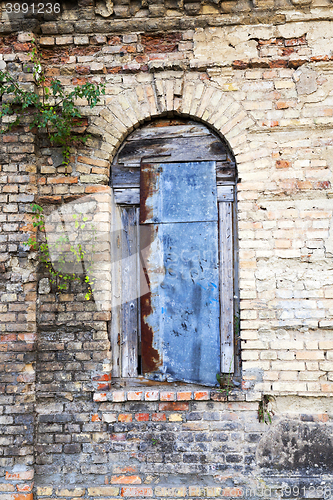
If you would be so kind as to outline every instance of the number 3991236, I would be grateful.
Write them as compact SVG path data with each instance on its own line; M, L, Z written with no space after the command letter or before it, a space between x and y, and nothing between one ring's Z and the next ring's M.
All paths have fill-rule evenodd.
M6 3L5 8L8 14L14 13L16 14L21 13L25 14L29 12L33 14L43 14L45 13L50 14L54 13L56 14L60 13L60 4L58 3L29 3Z

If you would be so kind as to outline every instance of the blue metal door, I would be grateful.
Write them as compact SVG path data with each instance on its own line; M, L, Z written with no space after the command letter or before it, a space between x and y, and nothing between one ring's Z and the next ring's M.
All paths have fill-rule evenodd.
M140 231L141 247L147 253L143 256L144 278L148 283L149 293L141 297L141 345L142 371L146 377L156 380L180 381L216 385L216 374L220 371L219 284L218 253L218 220L215 161L183 163L143 164L141 168Z

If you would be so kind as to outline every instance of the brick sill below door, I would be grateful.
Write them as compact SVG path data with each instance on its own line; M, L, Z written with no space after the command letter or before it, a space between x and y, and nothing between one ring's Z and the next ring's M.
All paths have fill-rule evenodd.
M103 402L150 401L172 402L191 401L246 401L246 392L239 388L233 388L228 391L216 388L208 388L203 386L178 382L168 383L155 382L139 377L136 378L128 379L121 378L112 380L113 389L106 391L101 390L94 392L93 399L96 402Z

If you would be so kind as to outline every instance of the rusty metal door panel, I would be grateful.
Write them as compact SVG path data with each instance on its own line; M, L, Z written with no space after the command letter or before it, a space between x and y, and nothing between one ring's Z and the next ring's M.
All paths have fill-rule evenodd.
M218 221L218 215L216 199L217 195L216 186L216 173L215 162L193 162L183 163L143 164L141 168L140 213L140 223L194 222L199 221Z
M218 244L216 222L198 222L196 223L177 223L153 225L152 230L158 237L165 269L165 277L162 283L156 285L156 275L161 255L150 255L146 260L146 270L151 288L150 293L142 297L141 322L142 353L143 373L154 380L179 380L210 385L216 385L216 375L220 370L219 295Z
M144 170L148 186L141 200L140 210L144 216L142 228L145 240L151 239L151 250L145 257L145 278L148 282L150 292L141 297L141 341L142 371L147 378L158 380L181 381L211 385L216 385L216 375L220 370L220 326L218 247L217 203L215 165L210 162L197 164L189 163L153 165L151 169L145 164ZM180 173L179 185L172 178L176 172ZM169 191L164 188L170 181L175 188ZM164 278L161 283L161 262L164 269ZM142 241L139 246L147 248L147 241ZM156 216L159 223L149 224ZM193 189L188 190L188 182ZM189 195L190 190L194 199Z

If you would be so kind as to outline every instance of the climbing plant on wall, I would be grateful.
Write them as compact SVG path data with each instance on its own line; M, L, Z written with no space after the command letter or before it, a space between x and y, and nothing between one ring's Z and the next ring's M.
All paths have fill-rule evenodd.
M65 90L60 81L55 79L48 80L45 76L34 39L32 41L31 63L26 69L32 71L33 81L28 86L18 83L15 77L7 71L0 71L0 119L7 117L2 123L1 133L10 131L21 123L23 118L28 117L29 127L47 135L51 144L62 148L63 164L66 168L66 174L69 162L71 145L80 142L85 143L89 136L85 134L77 134L72 129L80 123L82 115L76 104L77 98L86 100L91 109L100 102L101 95L105 93L105 85L89 82L75 87L69 91ZM37 241L35 236L29 237L27 244L34 250L38 251L39 259L50 273L50 280L59 292L67 290L68 282L81 280L82 268L84 281L88 289L85 297L88 301L92 297L94 280L91 273L93 261L94 245L96 234L94 226L86 227L86 218L80 213L72 215L75 229L85 230L91 245L90 263L85 256L87 252L87 243L77 243L70 238L74 235L61 234L53 241L45 237L45 219L42 207L36 204L32 204L32 212L33 226L41 232L41 241ZM52 264L52 257L56 252L57 258L56 266ZM67 272L69 267L73 272ZM81 270L77 271L78 264Z
M0 96L1 100L0 117L13 117L2 124L2 133L11 130L21 122L22 117L27 116L31 117L29 126L31 130L36 127L38 131L46 132L51 144L62 148L63 164L67 167L69 162L70 148L76 142L85 142L89 135L73 133L73 128L82 117L80 110L75 103L78 98L86 99L91 109L100 102L100 96L105 93L105 84L97 84L90 82L74 87L71 91L66 91L59 80L46 78L34 39L32 41L31 65L26 68L33 73L32 89L26 89L27 85L19 84L13 76L7 71L0 71Z

